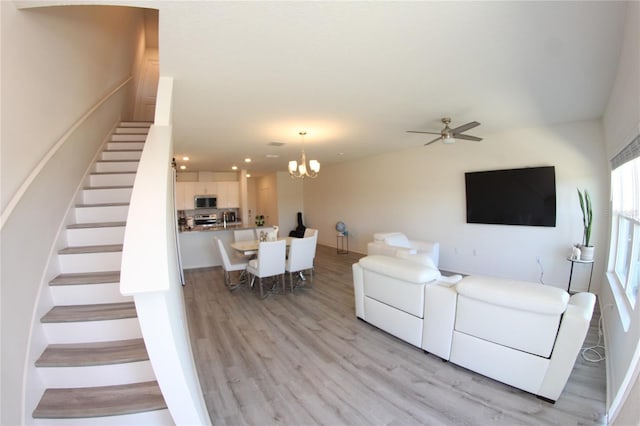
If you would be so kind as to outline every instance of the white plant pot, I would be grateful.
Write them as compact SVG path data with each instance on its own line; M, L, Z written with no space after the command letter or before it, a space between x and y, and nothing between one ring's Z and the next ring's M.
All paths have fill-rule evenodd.
M593 261L594 259L594 251L595 247L593 246L580 246L580 260L583 261Z

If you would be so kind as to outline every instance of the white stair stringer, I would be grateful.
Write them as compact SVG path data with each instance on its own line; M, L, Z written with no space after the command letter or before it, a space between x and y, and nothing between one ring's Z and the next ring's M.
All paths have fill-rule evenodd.
M160 392L144 343L134 304L132 298L121 294L119 288L122 248L130 199L139 161L150 123L124 122L109 139L86 181L86 186L78 191L76 204L71 215L72 222L64 229L66 246L55 254L60 274L50 281L48 297L55 305L40 320L41 333L49 343L34 366L44 390L41 400L33 410L29 424L44 425L136 425L144 424L171 425L173 421Z

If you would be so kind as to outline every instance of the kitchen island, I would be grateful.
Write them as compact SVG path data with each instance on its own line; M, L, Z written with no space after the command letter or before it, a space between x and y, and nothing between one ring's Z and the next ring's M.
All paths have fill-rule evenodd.
M234 240L234 235L232 231L242 229L261 229L265 227L245 226L241 223L236 222L232 224L208 226L196 226L190 229L184 230L179 232L179 246L183 269L188 269L218 266L223 265L217 248L214 244L214 237L220 238L226 247L229 253L233 250L230 245Z

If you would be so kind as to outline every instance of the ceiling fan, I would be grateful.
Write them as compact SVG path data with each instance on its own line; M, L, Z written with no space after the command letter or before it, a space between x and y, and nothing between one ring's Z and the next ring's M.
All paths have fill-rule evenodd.
M475 136L461 134L464 132L480 125L480 123L476 121L470 122L452 129L448 126L451 122L451 118L445 117L441 119L445 126L440 132L420 131L406 131L410 133L437 134L441 135L440 136L426 143L425 146L429 145L441 139L446 144L451 144L455 142L455 139L459 139L475 141L480 141L483 139Z

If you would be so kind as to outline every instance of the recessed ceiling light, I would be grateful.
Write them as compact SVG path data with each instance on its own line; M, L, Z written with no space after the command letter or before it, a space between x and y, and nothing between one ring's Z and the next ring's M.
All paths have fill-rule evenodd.
M183 161L188 161L191 159L187 156L184 156L182 157Z
M183 165L182 166L181 164L180 169L183 170L187 169L187 166Z
M247 173L246 176L246 178L250 178L251 176L251 174Z
M237 170L238 168L238 167L234 165L234 166L231 167L232 170Z
M252 161L251 158L245 158L244 161L246 163L250 163Z
M277 142L273 141L274 142L269 142L268 145L270 146L279 147L284 145L285 144L281 142Z
M279 158L279 155L277 154L266 154L266 158Z

